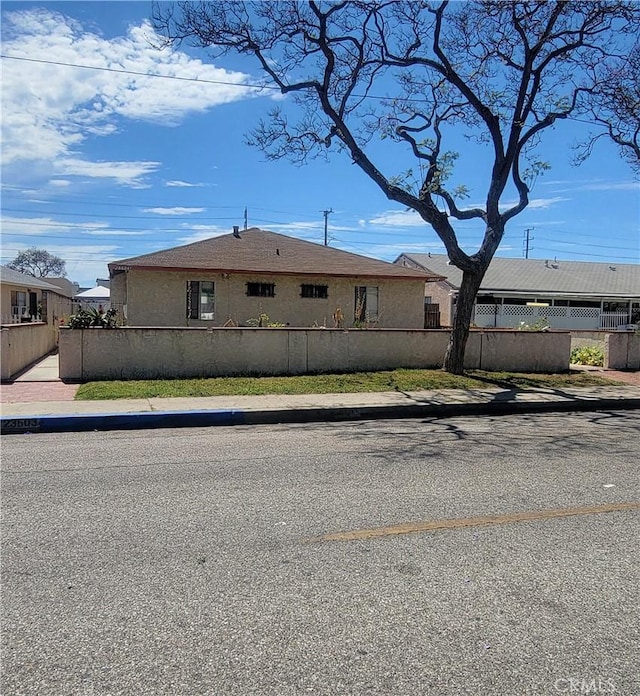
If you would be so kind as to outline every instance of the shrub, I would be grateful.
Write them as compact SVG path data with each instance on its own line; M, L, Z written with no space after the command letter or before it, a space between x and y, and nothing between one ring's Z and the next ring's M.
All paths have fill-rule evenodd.
M550 328L547 318L542 317L532 324L528 324L522 320L516 328L520 331L531 331L533 332L546 331Z
M604 366L604 354L602 349L598 345L576 348L571 352L570 359L570 363L574 364L594 366Z
M99 328L112 328L116 326L116 317L117 313L114 308L110 308L105 312L101 312L95 308L91 308L86 310L80 310L69 318L68 326L72 329Z

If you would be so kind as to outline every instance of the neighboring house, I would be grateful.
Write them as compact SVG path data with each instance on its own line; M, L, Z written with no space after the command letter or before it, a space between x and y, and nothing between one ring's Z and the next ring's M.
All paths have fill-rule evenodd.
M74 308L77 310L95 309L104 312L110 308L110 288L102 285L97 286L75 294L73 298L74 302Z
M602 263L494 257L480 287L472 321L476 326L506 328L546 321L551 328L583 330L614 329L622 325L640 323L640 265L634 264ZM442 325L451 325L457 296L462 278L462 272L450 263L446 255L404 253L394 262L402 267L418 269L445 277L445 279L426 283L425 302L439 304Z
M63 277L55 278L47 277L46 280L49 284L57 286L61 294L70 298L80 291L79 284Z
M71 312L71 298L66 296L58 285L53 284L44 279L24 274L4 266L0 266L0 285L1 303L0 314L2 324L14 324L41 320L53 324L60 317Z
M424 328L424 286L430 275L421 269L408 268L255 228L239 231L235 228L233 233L170 249L110 263L111 305L121 312L127 324L134 326L245 326L269 320L293 327L326 326L375 326L387 328Z

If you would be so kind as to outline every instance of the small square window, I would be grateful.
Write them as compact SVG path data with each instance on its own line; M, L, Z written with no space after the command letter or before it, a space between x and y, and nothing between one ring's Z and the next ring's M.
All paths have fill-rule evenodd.
M301 297L305 298L328 299L328 286L324 285L302 284L301 287Z
M275 284L273 283L247 282L247 296L268 297L275 297Z

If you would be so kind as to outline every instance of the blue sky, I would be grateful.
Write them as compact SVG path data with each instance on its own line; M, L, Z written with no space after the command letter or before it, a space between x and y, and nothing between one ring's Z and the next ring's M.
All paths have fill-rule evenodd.
M245 206L250 225L322 243L324 226L323 210L334 210L328 217L330 242L335 247L391 261L403 252L444 253L435 233L414 214L388 201L365 175L337 152L328 162L316 160L299 168L284 161L268 163L262 153L246 145L243 137L277 101L288 106L276 92L258 93L250 86L261 80L260 73L232 60L214 63L206 54L189 49L160 51L149 23L150 2L2 3L2 55L2 70L2 263L8 263L19 251L35 245L65 258L69 279L91 287L97 277L107 277L107 262L230 232L235 223L243 227ZM525 229L531 229L530 258L640 263L640 184L613 146L602 141L588 162L577 168L571 165L571 147L585 131L583 123L564 122L547 135L540 153L553 167L535 183L528 209L510 223L498 256L522 257ZM485 187L469 151L463 143L454 179L471 189L470 205L482 201ZM463 246L470 254L477 249L482 229L467 222L456 226ZM384 154L383 173L394 176L413 164L400 154ZM92 70L52 63L93 66Z

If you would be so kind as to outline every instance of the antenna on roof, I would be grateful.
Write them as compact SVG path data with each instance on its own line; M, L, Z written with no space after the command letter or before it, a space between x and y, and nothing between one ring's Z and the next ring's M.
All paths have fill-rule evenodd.
M234 225L233 228L233 236L239 239L240 238L239 227L240 226Z

